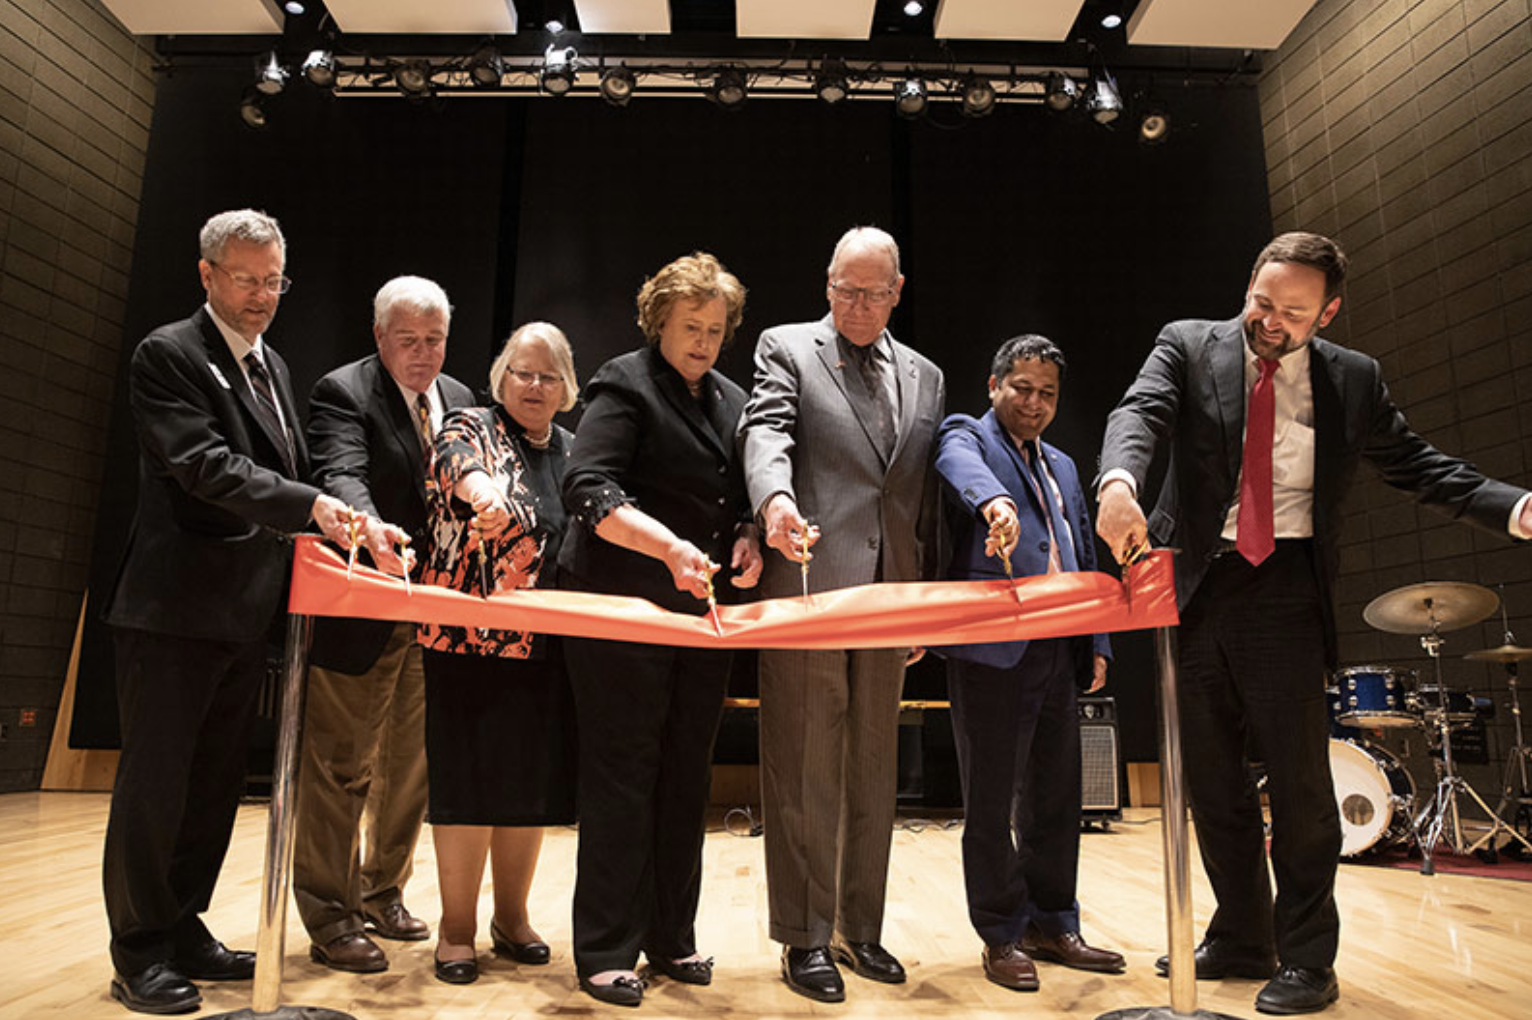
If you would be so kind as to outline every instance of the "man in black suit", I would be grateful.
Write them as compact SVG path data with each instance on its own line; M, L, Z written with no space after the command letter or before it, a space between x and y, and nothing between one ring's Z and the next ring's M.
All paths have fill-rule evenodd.
M253 976L254 954L230 951L207 930L199 916L208 906L230 838L246 767L247 738L265 671L267 642L284 602L292 533L315 521L327 536L345 546L351 513L345 504L303 481L308 463L284 361L262 339L289 281L284 275L285 243L276 220L250 209L214 215L201 230L199 271L208 301L191 318L156 329L137 346L131 360L128 392L140 450L139 493L132 534L105 616L114 634L122 745L105 842L103 881L115 971L111 994L129 1008L154 1014L195 1010L201 997L191 979L236 980Z
M1023 992L1039 988L1034 958L1090 971L1116 973L1126 966L1121 954L1091 946L1081 937L1077 885L1082 773L1076 685L1095 692L1105 684L1110 645L1104 633L1066 638L962 645L935 649L947 660L947 683L964 799L963 864L970 918L983 943L982 968L990 981ZM939 430L936 469L942 480L952 553L944 576L956 580L986 580L1097 568L1087 503L1073 459L1040 437L1057 412L1065 360L1060 348L1044 337L1024 334L1006 341L995 354L988 385L992 409L979 419L956 413Z
M410 913L402 900L426 806L427 783L424 744L424 672L413 624L338 618L317 619L310 654L294 855L293 894L312 942L311 959L337 970L372 973L388 968L387 958L364 928L387 938L412 941L428 938L428 926ZM404 559L422 556L426 516L425 471L429 445L446 411L473 404L471 390L442 372L452 309L441 286L420 277L402 276L385 283L374 298L375 353L322 377L311 394L308 435L317 485L368 516L370 526L362 537L374 565L393 574L405 571Z
M1281 1014L1321 1011L1339 996L1333 963L1340 929L1333 888L1342 836L1328 761L1325 671L1336 659L1332 597L1342 501L1360 459L1368 461L1390 485L1413 492L1419 501L1495 534L1526 538L1532 530L1528 493L1482 476L1471 464L1442 453L1412 431L1391 400L1374 359L1315 337L1339 310L1347 260L1337 245L1320 235L1290 232L1272 241L1256 260L1241 317L1226 322L1182 321L1166 325L1140 373L1109 420L1101 458L1098 531L1120 561L1148 539L1181 550L1174 567L1181 614L1179 682L1187 782L1202 858L1219 906L1195 955L1197 978L1270 978L1255 998L1258 1011ZM1247 769L1246 752L1265 763L1277 894L1272 900L1260 799ZM1171 468L1148 521L1136 501L1158 453L1169 453Z

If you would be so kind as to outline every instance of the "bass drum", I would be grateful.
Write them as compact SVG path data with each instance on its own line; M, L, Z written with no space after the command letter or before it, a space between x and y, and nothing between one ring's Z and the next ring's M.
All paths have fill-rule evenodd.
M1380 850L1404 841L1409 837L1416 792L1413 780L1398 759L1383 748L1347 740L1332 739L1329 743L1329 757L1343 836L1341 855L1350 858L1371 850Z

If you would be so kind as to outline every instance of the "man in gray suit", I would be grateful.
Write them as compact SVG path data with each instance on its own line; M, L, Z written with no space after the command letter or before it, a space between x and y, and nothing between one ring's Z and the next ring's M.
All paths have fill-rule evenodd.
M806 579L813 592L875 582L920 580L934 575L937 486L931 466L934 437L945 406L941 370L887 333L886 325L903 287L897 244L885 231L868 227L849 230L837 244L828 271L829 314L819 321L774 327L762 333L755 354L755 384L740 429L749 496L776 556L768 555L760 586L766 598L797 595L803 589L802 561L813 560ZM896 788L897 714L908 648L840 651L771 650L760 654L761 754L771 938L783 943L782 971L790 988L818 1001L842 1001L845 995L837 961L867 979L903 983L903 967L880 943Z

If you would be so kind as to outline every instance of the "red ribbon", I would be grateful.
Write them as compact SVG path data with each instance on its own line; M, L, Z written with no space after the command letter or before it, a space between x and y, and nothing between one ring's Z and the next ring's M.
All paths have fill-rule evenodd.
M800 595L718 608L718 630L710 616L675 613L639 598L553 590L516 590L483 599L441 587L415 584L407 594L402 580L359 565L348 582L345 559L314 535L297 538L289 603L289 613L434 623L695 647L831 649L930 646L1024 640L1171 626L1178 624L1171 553L1160 549L1128 569L1131 599L1122 582L1100 572L1069 572L1009 580L887 583L859 586L812 594L807 603Z

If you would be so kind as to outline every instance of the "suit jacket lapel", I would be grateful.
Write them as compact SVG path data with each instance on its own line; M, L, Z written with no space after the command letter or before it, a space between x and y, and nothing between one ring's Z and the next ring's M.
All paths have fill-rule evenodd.
M265 417L257 409L253 392L242 368L231 353L227 342L206 309L198 309L194 317L200 331L209 362L236 398L253 430L266 437L275 454L287 447L284 439L267 427ZM285 383L285 367L282 373L283 385L277 385L277 371L273 364L279 359L268 359L268 372L272 374L274 390L280 395L287 387ZM283 412L289 422L294 420L295 412L284 406ZM283 459L279 454L278 463Z
M886 467L888 462L883 457L881 444L872 430L871 422L873 415L870 397L867 393L857 369L842 357L837 333L831 316L827 315L819 324L821 328L815 338L817 355L824 368L853 411L853 415L880 462ZM852 373L858 373L854 380L848 377Z
M723 429L716 426L705 416L698 400L692 397L683 379L663 358L656 348L651 351L652 360L650 370L657 389L663 397L681 416L701 441L726 461L729 455L723 437ZM703 385L715 390L709 401L716 415L722 396L710 370L708 375L703 378Z
M1245 359L1246 347L1238 319L1214 326L1213 334L1214 342L1209 345L1208 352L1215 396L1224 430L1225 456L1230 478L1238 478L1241 466L1245 409Z
M889 461L897 460L914 428L918 401L918 369L909 351L890 337L889 344L893 359L893 368L896 379L896 391L898 403L898 428L896 442Z
M991 465L1000 470L1002 476L998 479L1010 493L1025 492L1031 505L1041 516L1045 528L1047 508L1039 505L1035 488L1027 476L1027 467L1015 442L1000 422L992 409L981 418L982 426L990 433L993 443L1004 451L1006 456L1004 465Z
M402 449L410 470L410 477L416 480L418 493L424 501L425 495L424 481L425 461L420 434L414 411L406 402L402 392L379 358L375 355L368 361L368 372L371 377L372 404L382 409L382 414L395 440Z
M283 419L291 440L295 469L298 481L306 478L309 472L306 449L299 424L300 418L293 400L291 382L285 361L268 344L265 348L267 367L272 377L275 396L281 408Z
M1340 368L1333 356L1333 351L1326 341L1316 338L1310 343L1310 371L1314 416L1314 534L1322 534L1330 522L1321 519L1326 508L1339 505L1339 499L1331 496L1329 489L1342 474L1337 466L1344 448L1344 415L1339 378Z

